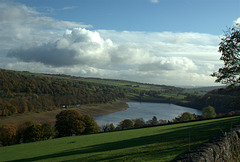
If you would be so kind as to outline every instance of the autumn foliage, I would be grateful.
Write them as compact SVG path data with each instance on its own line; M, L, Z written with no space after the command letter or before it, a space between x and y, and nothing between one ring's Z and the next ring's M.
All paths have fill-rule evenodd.
M63 105L89 104L94 103L105 103L113 101L117 99L125 97L125 89L115 86L105 85L75 80L64 79L64 75L54 76L42 75L38 75L27 72L18 72L0 69L0 116L9 116L17 113L34 112L49 111L60 108L62 104Z
M87 134L96 133L100 131L100 129L96 122L95 123L94 118L89 115L82 115L79 111L72 109L68 110L64 110L59 113L56 117L57 120L56 123L55 127L58 133L59 138L60 137L76 135Z
M15 143L17 136L17 126L13 124L7 124L9 125L5 125L0 128L0 140L2 143L2 145L10 145Z
M43 123L35 123L32 121L28 121L22 124L18 125L9 124L4 126L0 127L0 145L1 145L5 146L14 144L32 142L46 140L58 137L61 137L77 135L97 133L100 132L100 128L92 116L88 115L82 115L79 111L72 109L67 109L69 110L64 110L57 114L56 118L57 120L55 126L46 123L42 124Z

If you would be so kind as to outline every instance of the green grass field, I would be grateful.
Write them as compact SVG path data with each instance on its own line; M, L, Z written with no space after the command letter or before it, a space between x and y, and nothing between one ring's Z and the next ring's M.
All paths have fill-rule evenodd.
M30 75L40 77L45 77L61 79L69 80L82 81L90 83L95 83L99 84L116 86L128 88L133 89L150 91L151 90L156 91L160 91L164 94L169 95L167 94L173 95L177 92L176 91L180 92L184 94L191 94L202 95L206 94L206 91L197 90L191 89L182 89L178 87L162 85L151 84L136 82L126 80L110 79L93 78L81 77L73 77L65 75L61 75L43 74L39 73L21 72L17 72L23 75ZM176 92L170 92L170 91L174 90ZM169 92L165 92L166 90L169 91Z
M209 141L209 139L221 134L225 131L229 130L233 125L240 124L240 116L236 117L231 117L219 119L209 120L178 124L131 130L97 134L80 136L61 138L52 140L9 146L0 148L0 161L173 161L176 157L201 144Z

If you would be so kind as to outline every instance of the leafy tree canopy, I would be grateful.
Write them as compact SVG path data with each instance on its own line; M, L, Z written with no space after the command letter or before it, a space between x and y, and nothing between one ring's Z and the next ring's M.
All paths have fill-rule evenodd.
M6 146L6 145L10 145L14 143L17 133L17 126L13 124L7 124L9 125L5 125L0 128L0 144L2 141L2 144Z
M133 121L129 119L124 119L126 120L121 121L119 125L120 125L120 127L122 130L127 129L133 128L134 126L134 122Z
M57 114L56 119L56 125L55 125L57 132L58 130L58 135L61 137L67 136L71 136L74 134L79 135L83 133L85 128L85 125L83 121L83 116L79 111L75 110L64 110Z
M202 111L202 115L204 119L211 118L212 118L216 117L216 113L214 107L210 106L203 108Z
M85 126L84 134L91 134L95 133L100 132L100 128L96 122L95 121L93 117L89 115L83 115L83 123L84 121L86 128Z
M116 128L115 127L113 124L113 123L109 124L106 124L102 126L102 131L105 132L110 132L115 131Z
M23 133L23 142L33 142L38 141L51 139L55 134L53 127L49 124L46 124L34 123L30 125L27 126L28 122L23 124L28 127L25 127L27 128L21 127L23 128L23 132L19 132L19 133Z
M145 123L144 119L142 118L138 118L133 120L134 122L134 126L135 128L139 128L144 127Z
M194 120L195 119L193 114L192 114L188 112L185 112L181 115L180 120L181 122L186 121Z
M92 116L88 115L82 115L79 111L72 109L68 109L70 110L64 110L59 113L56 117L57 121L55 126L57 131L58 131L58 136L62 137L65 136L72 136L73 134L77 135L84 134L88 134L100 132L100 128L97 124Z
M212 75L212 76L217 78L216 81L216 82L220 82L231 86L239 86L240 84L240 76L239 78L240 72L240 24L236 24L236 25L229 29L230 30L225 31L224 35L219 45L219 51L222 55L221 54L220 60L223 60L224 62L224 67L220 68L219 68L218 72L214 72Z

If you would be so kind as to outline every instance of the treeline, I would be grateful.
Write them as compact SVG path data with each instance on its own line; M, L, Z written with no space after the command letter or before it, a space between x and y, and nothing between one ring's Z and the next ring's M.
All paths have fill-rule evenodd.
M161 120L163 119L158 120L156 116L153 116L151 120L145 121L141 118L131 119L125 119L118 123L116 127L115 127L113 123L103 125L101 128L101 131L104 132L111 132L115 131L132 129L139 128L145 128L155 126L159 126L163 125L181 123L193 121L197 121L209 119L219 118L235 116L239 116L240 115L240 111L233 111L228 113L222 114L216 114L214 107L210 106L209 106L202 108L202 115L198 115L189 113L190 112L185 112L180 115L176 117L171 120Z
M115 86L105 85L74 80L70 80L53 77L44 77L40 75L39 76L32 74L28 72L18 72L0 69L0 116L8 116L17 113L34 112L38 112L51 110L59 108L63 105L89 104L94 103L105 103L113 101L120 98L125 98L125 96L127 89Z
M56 138L68 136L88 134L96 133L100 132L100 128L94 120L93 116L87 115L82 115L79 111L71 109L72 110L64 110L59 113L56 117L56 124L54 125L49 124L45 123L35 123L32 121L28 121L22 124L18 125L14 124L10 124L4 125L0 127L0 146L6 146L23 143L33 142L52 139L52 138Z
M227 113L232 111L236 111L240 110L240 87L229 87L225 88L222 88L213 90L202 96L194 95L189 95L184 99L188 101L186 104L182 104L185 106L200 109L203 107L209 106L213 106L215 109L217 113Z
M52 139L52 138L56 138L69 136L80 135L92 134L102 132L110 132L114 131L125 130L135 128L141 128L160 125L165 124L187 121L191 120L195 120L196 115L188 113L183 113L181 116L177 117L171 121L162 120L158 120L154 115L152 119L145 122L142 118L132 119L126 119L120 122L116 127L112 124L108 124L104 125L100 128L92 116L88 115L82 115L78 110L74 109L62 110L57 116L56 114L56 121L55 125L44 123L35 123L32 121L28 121L24 123L19 125L15 124L10 124L4 125L0 127L0 146L6 146L23 143L33 142ZM213 114L208 112L206 110L207 114ZM216 115L214 111L213 115Z
M74 109L64 110L56 115L56 121L55 125L44 123L36 123L29 121L19 125L14 124L10 124L4 125L0 127L0 146L5 146L23 143L39 141L62 137L80 135L92 134L102 132L111 132L115 131L132 129L137 128L143 128L162 125L179 123L197 120L201 120L217 118L225 117L230 116L240 115L240 111L233 112L225 114L216 114L215 109L209 106L202 109L202 115L198 115L185 112L179 116L174 118L170 121L162 120L158 120L156 116L153 116L153 118L145 122L142 118L132 119L125 119L120 122L116 127L112 124L105 124L100 128L92 116L88 115L83 115L78 111Z

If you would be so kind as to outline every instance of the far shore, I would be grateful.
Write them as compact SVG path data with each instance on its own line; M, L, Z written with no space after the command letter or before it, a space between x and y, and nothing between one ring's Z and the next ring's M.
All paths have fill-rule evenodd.
M16 114L12 116L2 117L0 117L0 126L2 125L11 124L15 124L19 125L27 121L32 121L36 123L48 123L53 125L56 121L56 115L62 111L62 109L59 109L55 110L43 112L39 112L37 113L35 112L30 112L22 114ZM102 115L123 111L129 108L129 106L126 102L140 102L136 100L130 100L126 99L124 100L119 100L112 102L104 104L99 104L79 105L71 105L69 109L75 109L79 110L82 114L86 115L86 114L94 116ZM158 100L142 100L142 102L146 102L165 103L170 103L168 102L161 102ZM175 103L171 103L181 106L185 106L180 104Z
M101 104L95 104L85 105L77 107L76 108L83 114L87 114L95 116L99 115L103 115L116 112L125 110L129 108L128 104L126 102L128 101L124 100L118 100L120 101L111 102L113 103Z
M15 124L19 125L27 121L32 121L38 123L45 123L54 124L56 121L56 115L62 111L61 109L57 109L57 110L42 112L36 113L32 112L21 114L16 114L12 116L4 117L0 117L0 126L2 125L11 124ZM81 105L79 106L74 108L74 109L78 109L82 114L86 114L94 116L107 114L125 110L129 108L128 104L125 102L130 102L126 100L119 100L114 102L105 104L99 104Z

